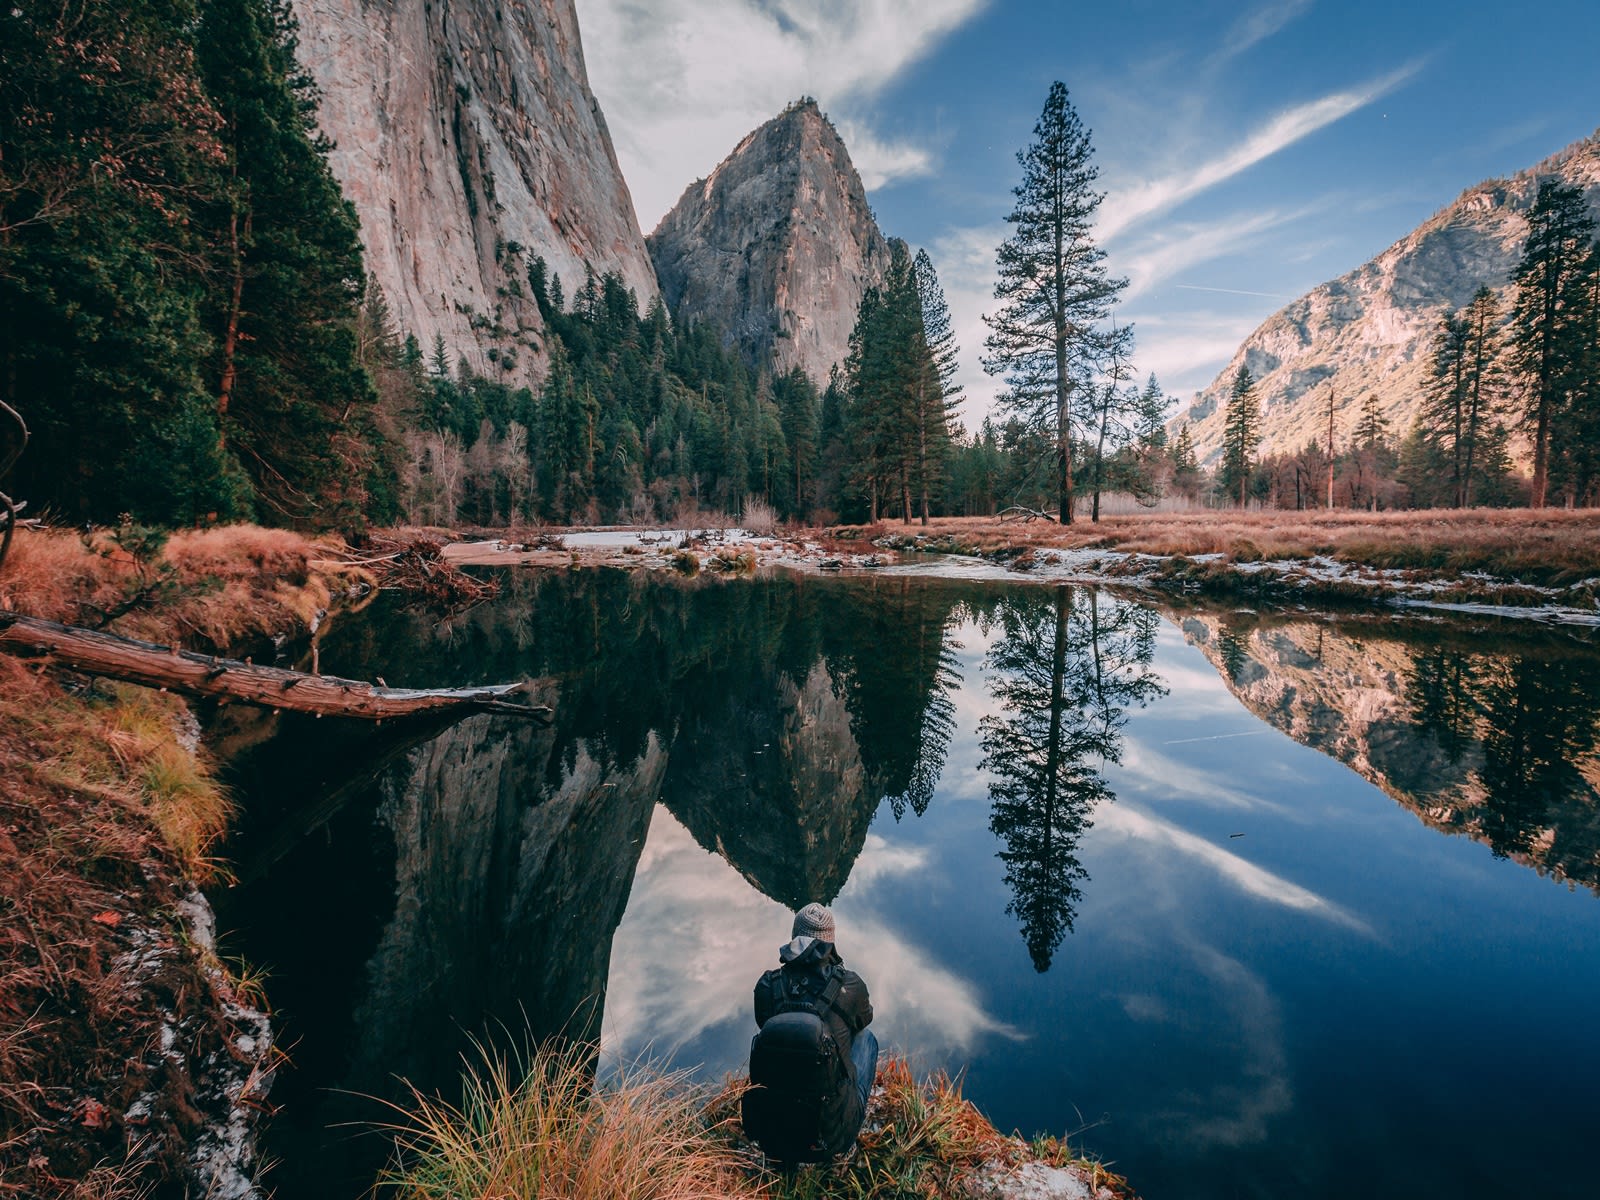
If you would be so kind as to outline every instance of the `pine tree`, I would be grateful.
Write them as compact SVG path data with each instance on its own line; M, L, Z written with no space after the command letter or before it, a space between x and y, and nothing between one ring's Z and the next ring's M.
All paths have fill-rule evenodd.
M1017 204L1007 219L1015 230L998 250L996 295L1001 311L985 318L990 327L984 370L1005 375L1009 386L1001 402L1027 426L1053 439L1060 523L1071 523L1073 482L1072 446L1074 402L1104 345L1097 326L1106 319L1126 280L1107 275L1103 251L1093 242L1092 225L1103 195L1092 188L1098 173L1092 163L1090 137L1070 103L1065 85L1053 83L1030 145L1017 155L1024 177L1014 191Z
M1261 442L1259 402L1255 394L1255 381L1247 365L1241 364L1231 385L1225 415L1223 437L1223 457L1218 482L1226 494L1237 489L1240 508L1245 506L1255 451Z
M774 398L778 408L782 433L788 453L790 471L785 484L793 487L788 496L788 510L797 517L803 517L810 508L810 487L816 476L821 402L815 385L801 368L797 367L774 381Z
M188 521L235 514L248 506L248 488L219 453L216 420L202 367L211 339L201 314L208 283L203 271L208 231L200 216L222 188L219 116L204 91L196 65L196 9L192 0L159 0L137 5L64 5L46 0L17 0L0 8L0 322L0 398L25 415L34 435L28 454L17 464L15 493L72 517L110 520L125 510L143 521Z
M945 297L932 262L925 250L919 250L912 264L922 326L922 343L928 358L918 376L917 415L919 504L921 523L927 525L930 515L930 496L942 492L950 459L960 430L956 413L965 396L956 376L959 369L959 351Z
M1104 374L1098 382L1084 390L1086 421L1095 438L1092 484L1092 522L1099 522L1101 493L1106 481L1106 455L1108 439L1126 432L1119 424L1138 403L1138 393L1124 387L1133 376L1133 368L1129 358L1132 347L1132 327L1113 328L1102 346L1105 357Z
M1543 181L1528 215L1529 231L1522 257L1514 273L1515 291L1512 326L1513 356L1526 398L1523 422L1532 427L1534 446L1533 507L1546 505L1552 455L1562 449L1551 442L1583 351L1585 292L1585 265L1592 250L1595 224L1580 188L1553 180Z

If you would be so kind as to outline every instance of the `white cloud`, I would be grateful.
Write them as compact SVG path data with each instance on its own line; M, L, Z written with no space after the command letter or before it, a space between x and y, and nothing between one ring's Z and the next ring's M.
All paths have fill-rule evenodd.
M1207 309L1173 316L1128 312L1125 317L1135 326L1136 345L1135 360L1140 377L1154 372L1166 393L1182 397L1209 384L1249 334L1260 324L1261 315L1256 313L1222 313Z
M868 128L854 121L841 121L839 130L865 188L871 190L905 179L924 177L934 174L937 165L932 150L906 141L888 141L881 139Z
M851 123L855 139L849 145L879 184L933 169L931 151L876 139L855 106L868 100L983 8L988 0L577 0L591 85L603 108L643 227L650 230L696 177L705 177L744 135L807 93Z
M1209 65L1214 68L1239 57L1258 44L1276 34L1312 7L1313 0L1284 0L1247 12L1238 18L1225 36L1217 53L1213 56Z
M1183 165L1159 177L1128 187L1111 189L1101 210L1096 234L1106 243L1142 220L1171 209L1384 96L1412 77L1422 65L1415 62L1363 85L1324 96L1286 110L1219 155L1199 163Z
M1263 235L1311 214L1317 205L1290 212L1267 211L1232 215L1214 222L1173 224L1140 239L1129 247L1111 252L1107 259L1113 272L1126 276L1130 282L1123 299L1129 300L1199 264L1240 253L1254 245Z

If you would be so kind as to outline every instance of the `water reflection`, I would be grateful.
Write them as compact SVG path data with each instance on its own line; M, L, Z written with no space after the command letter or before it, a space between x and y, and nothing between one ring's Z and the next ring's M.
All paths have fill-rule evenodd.
M1001 602L995 615L1001 633L986 658L990 690L1001 711L980 721L984 769L990 773L991 831L1001 840L1005 879L1014 894L1006 912L1018 919L1035 970L1043 974L1072 925L1086 875L1076 850L1097 806L1115 798L1102 775L1105 764L1121 761L1121 734L1129 706L1142 706L1165 690L1151 667L1157 618L1151 610L1063 587L1050 592L1018 593Z
M1486 844L1497 857L1516 859L1554 877L1600 891L1600 653L1583 635L1499 625L1478 629L1436 623L1193 613L1180 617L1187 637L1205 652L1247 707L1296 740L1343 761L1433 827L1465 834Z
M1434 829L1464 833L1541 872L1600 888L1600 650L1544 632L1201 611L1168 615L1086 589L973 585L909 579L669 582L602 573L510 578L503 598L440 628L399 612L333 630L323 647L323 669L411 684L534 678L557 716L548 730L482 716L445 729L361 731L286 716L225 740L247 822L234 849L240 885L221 899L236 951L272 968L271 995L296 1049L278 1090L279 1197L360 1194L377 1166L372 1152L336 1166L346 1138L325 1125L382 1116L326 1088L394 1095L393 1076L447 1088L466 1035L605 1031L607 1043L731 1068L749 1047L748 989L798 904L833 899L896 1044L975 1075L1003 1122L1060 1129L1077 1099L1125 1073L1143 1090L1120 1100L1126 1131L1183 1123L1205 1147L1257 1145L1303 1117L1308 1049L1339 1019L1295 991L1345 953L1392 975L1463 934L1416 941L1360 883L1415 850L1406 837L1473 850L1425 831L1362 782L1272 732L1345 763ZM1080 969L1045 974L1076 922ZM1471 914L1475 938L1496 914ZM1080 1037L1069 1054L1055 1030Z

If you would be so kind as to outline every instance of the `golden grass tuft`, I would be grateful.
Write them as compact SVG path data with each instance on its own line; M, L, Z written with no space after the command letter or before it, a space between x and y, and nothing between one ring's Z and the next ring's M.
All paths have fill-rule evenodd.
M379 1186L404 1200L509 1200L514 1197L560 1197L564 1200L705 1200L762 1194L743 1177L741 1157L713 1135L703 1119L703 1095L680 1073L657 1073L646 1067L626 1068L617 1079L598 1087L592 1079L593 1046L576 1043L538 1048L527 1061L483 1050L464 1075L464 1097L459 1106L416 1092L410 1119L400 1128L396 1163Z
M0 609L71 624L88 605L109 606L121 593L121 583L134 575L132 560L114 561L91 551L75 533L61 530L20 528L0 572Z

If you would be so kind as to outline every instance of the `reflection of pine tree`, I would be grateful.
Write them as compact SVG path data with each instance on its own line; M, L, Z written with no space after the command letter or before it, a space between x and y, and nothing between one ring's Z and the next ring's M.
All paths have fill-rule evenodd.
M1100 773L1101 764L1120 762L1121 732L1129 705L1142 705L1164 688L1149 667L1153 651L1154 615L1132 606L1117 604L1104 613L1098 592L1075 605L1073 590L1061 587L1051 595L1026 595L1002 606L998 615L1002 633L985 661L1003 715L985 717L980 724L985 769L990 771L991 829L1005 844L1000 852L1013 898L1006 911L1018 919L1036 971L1048 971L1054 951L1072 927L1086 872L1075 855L1079 840L1090 825L1095 804L1115 798Z
M930 691L918 738L918 755L912 767L910 780L904 792L886 797L897 822L902 818L908 805L917 817L924 815L931 800L944 766L950 740L956 725L953 695L962 681L954 651L958 647L946 641L940 653L934 685Z
M1464 751L1474 740L1478 710L1475 695L1481 683L1479 660L1465 653L1439 648L1417 655L1410 670L1406 690L1410 714L1414 722L1431 732L1452 763L1459 762Z
M854 735L872 788L889 799L897 819L908 806L920 816L931 800L954 726L953 705L947 693L959 684L949 639L958 598L956 592L903 580L869 589L858 587L839 593L844 603L827 632L828 657L838 677L844 680Z
M1495 663L1485 673L1481 695L1485 716L1483 780L1488 797L1483 833L1497 857L1528 850L1554 807L1589 786L1573 764L1600 742L1600 683L1590 671L1573 670L1566 661L1520 657Z
M1247 640L1249 634L1243 634L1223 624L1218 631L1218 650L1223 668L1230 682L1237 685L1243 668L1249 657Z

